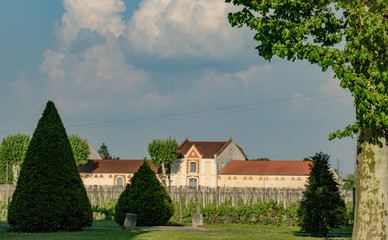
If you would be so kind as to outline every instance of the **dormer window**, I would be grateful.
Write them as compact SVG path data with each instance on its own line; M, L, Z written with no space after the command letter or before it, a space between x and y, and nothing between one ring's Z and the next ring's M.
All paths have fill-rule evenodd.
M197 163L195 162L190 162L190 173L196 173L197 171Z

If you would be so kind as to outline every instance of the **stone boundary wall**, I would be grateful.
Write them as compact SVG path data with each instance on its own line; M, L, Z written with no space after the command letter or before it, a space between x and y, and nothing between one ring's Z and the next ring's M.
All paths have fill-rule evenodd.
M283 203L286 208L291 203L298 202L303 197L303 189L295 188L225 188L221 187L215 188L202 187L198 188L184 187L168 187L167 190L173 201L185 200L185 204L188 205L191 201L196 202L199 196L203 205L215 202L218 205L230 200L234 206L240 199L247 204L252 203L274 201L279 203ZM123 187L109 186L102 186L93 185L89 186L86 186L87 193L92 205L102 205L102 202L113 200L117 200L124 189ZM0 184L0 201L9 203L15 188L14 185L8 184ZM352 190L342 190L341 194L345 201L346 202L352 202L353 198L353 194Z

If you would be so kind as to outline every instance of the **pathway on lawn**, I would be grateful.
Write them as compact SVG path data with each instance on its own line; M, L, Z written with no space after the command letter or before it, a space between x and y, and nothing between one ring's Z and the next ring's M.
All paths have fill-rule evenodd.
M136 229L147 230L152 230L169 231L198 231L203 232L212 231L205 228L198 227L182 226L148 226L144 227L136 227Z

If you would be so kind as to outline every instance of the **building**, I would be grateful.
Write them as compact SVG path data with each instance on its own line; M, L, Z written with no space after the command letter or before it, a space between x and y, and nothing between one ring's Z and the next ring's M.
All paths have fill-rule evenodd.
M244 161L245 157L232 139L224 142L206 141L190 141L186 138L179 147L177 159L172 163L170 177L170 186L190 186L195 187L199 185L209 187L218 187L218 174L227 164L233 160L236 161Z
M310 172L310 166L311 162L307 161L243 161L245 162L237 161L231 161L226 167L219 172L218 177L218 186L223 187L237 187L242 186L249 187L272 188L304 188Z
M124 186L129 183L134 174L139 168L143 164L143 160L107 160L97 159L95 160L90 160L84 165L79 165L78 168L79 173L82 180L85 185L101 185L120 186ZM161 173L160 169L156 168L151 161L148 161L152 170L156 173L160 180Z
M190 141L186 139L182 142L178 149L177 159L167 169L167 185L174 187L184 186L195 187L200 186L213 188L218 187L247 187L270 188L304 188L310 172L310 166L311 162L307 161L245 161L245 156L231 138L227 141ZM129 182L133 175L143 163L143 160L105 160L97 159L95 160L89 160L87 164L78 167L81 177L85 185L100 185L123 186ZM156 168L149 160L151 168L157 175L160 180L161 177L161 169Z

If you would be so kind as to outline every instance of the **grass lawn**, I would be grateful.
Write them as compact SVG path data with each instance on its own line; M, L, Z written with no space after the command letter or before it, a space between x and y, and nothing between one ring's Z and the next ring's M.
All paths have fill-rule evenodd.
M292 227L289 229L286 227L271 227L276 229L274 231L269 225L268 228L262 229L257 226L244 225L222 226L226 224L211 225L214 227L210 228L207 224L205 227L209 229L214 229L216 231L208 232L201 232L169 231L143 230L134 230L130 231L121 229L114 221L95 221L93 224L93 228L77 232L36 233L17 233L7 232L8 227L4 226L5 222L0 222L0 239L24 239L65 239L69 240L76 239L130 239L166 239L170 240L179 239L231 239L235 240L240 239L257 239L280 240L286 239L295 240L305 240L320 239L322 238L303 237L294 235ZM335 239L352 239L350 238L332 238ZM237 231L248 231L246 232L235 232Z

